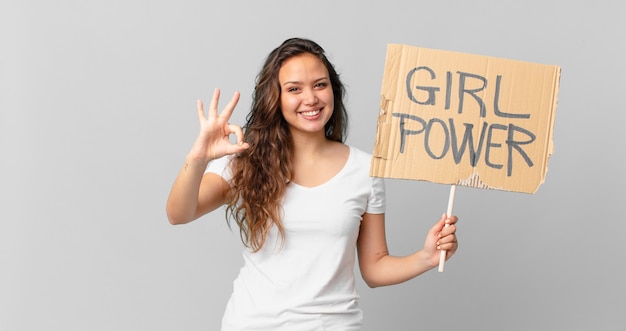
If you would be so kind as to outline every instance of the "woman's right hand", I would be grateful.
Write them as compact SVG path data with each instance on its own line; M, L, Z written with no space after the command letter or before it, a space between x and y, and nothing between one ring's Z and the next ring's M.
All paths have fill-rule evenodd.
M207 162L228 155L238 153L248 148L249 144L244 141L243 131L241 127L228 122L239 99L239 92L235 92L232 98L220 114L218 114L218 104L220 93L220 89L216 87L208 111L208 116L205 117L202 100L198 100L197 105L197 109L200 126L200 131L191 151L191 156L196 160L200 160ZM233 144L229 138L231 134L235 134L237 143Z

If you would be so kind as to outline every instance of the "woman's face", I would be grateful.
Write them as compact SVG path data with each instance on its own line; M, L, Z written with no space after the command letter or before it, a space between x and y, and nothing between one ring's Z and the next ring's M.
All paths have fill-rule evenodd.
M285 60L278 72L278 78L281 90L280 99L282 114L289 125L292 133L300 132L305 133L324 133L326 124L332 115L334 107L334 97L328 71L323 63L315 55L304 53Z

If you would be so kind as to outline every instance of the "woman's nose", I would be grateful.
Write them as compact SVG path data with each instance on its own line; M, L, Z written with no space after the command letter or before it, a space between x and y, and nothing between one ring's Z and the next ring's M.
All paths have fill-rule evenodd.
M316 94L315 91L307 89L305 92L304 97L304 103L307 105L314 105L318 103L318 99Z

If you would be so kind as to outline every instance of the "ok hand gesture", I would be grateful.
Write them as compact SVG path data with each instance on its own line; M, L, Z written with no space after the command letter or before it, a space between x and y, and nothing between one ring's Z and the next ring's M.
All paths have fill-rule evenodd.
M220 94L220 90L216 87L208 111L208 116L205 117L202 100L198 100L197 107L198 117L200 125L200 132L192 148L191 152L194 158L202 160L206 162L227 155L238 153L248 148L249 144L244 141L243 131L241 127L228 122L237 103L240 96L239 92L235 92L231 100L225 107L222 112L218 114L218 103ZM235 135L237 140L236 144L231 143L229 138L231 134Z

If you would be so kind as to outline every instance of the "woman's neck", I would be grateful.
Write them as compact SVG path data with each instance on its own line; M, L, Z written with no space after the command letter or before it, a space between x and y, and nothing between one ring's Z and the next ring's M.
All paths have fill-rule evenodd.
M298 157L311 158L316 157L323 153L327 148L333 145L333 141L327 139L323 133L308 134L296 133L292 132L292 136L294 149L294 157Z
M328 181L339 173L346 163L349 156L349 150L348 146L336 141L327 138L323 136L308 135L308 136L294 136L294 152L292 157L293 174L291 180L298 185L308 187L315 187Z

